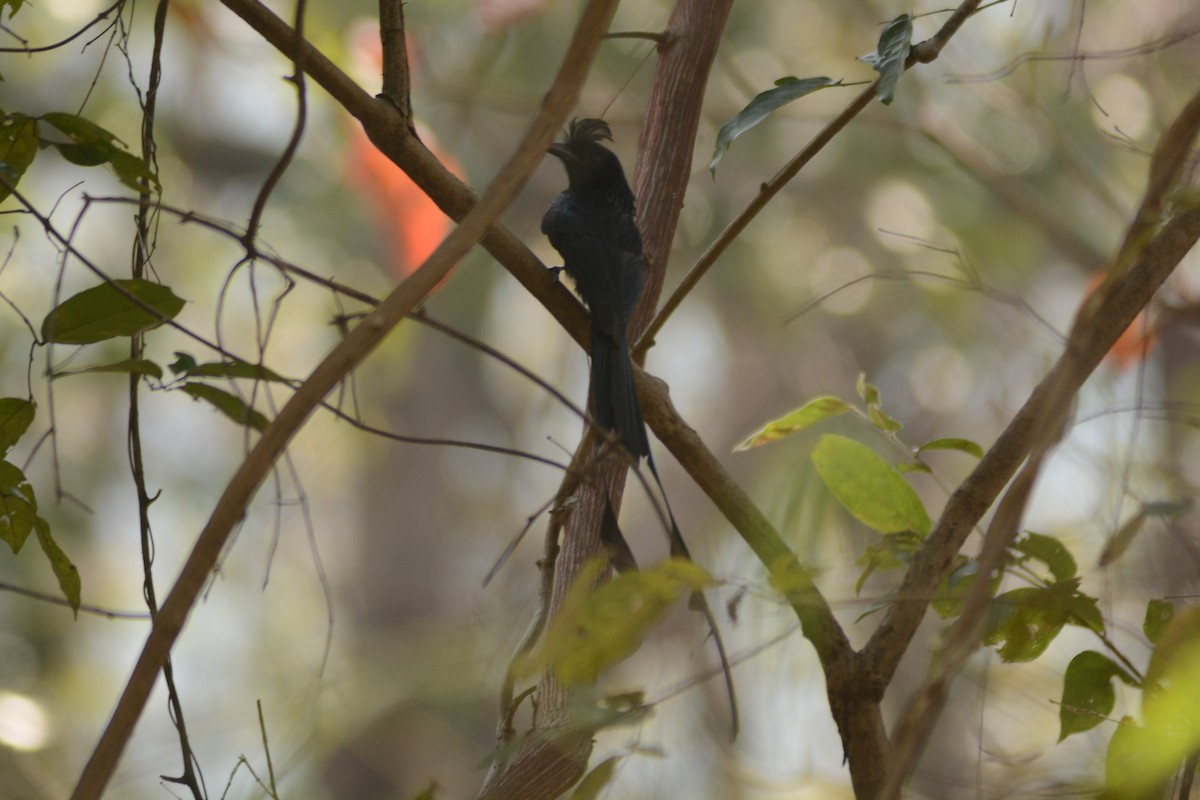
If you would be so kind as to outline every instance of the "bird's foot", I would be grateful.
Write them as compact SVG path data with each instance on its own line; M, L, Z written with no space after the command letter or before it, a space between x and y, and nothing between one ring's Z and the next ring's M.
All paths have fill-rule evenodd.
M547 271L550 275L551 279L556 283L560 281L560 275L564 268L563 266L556 266L552 267L548 267Z

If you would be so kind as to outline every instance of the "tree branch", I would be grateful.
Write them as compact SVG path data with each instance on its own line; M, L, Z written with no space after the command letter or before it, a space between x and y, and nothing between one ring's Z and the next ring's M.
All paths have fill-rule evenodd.
M431 292L460 259L481 237L512 199L541 159L576 100L617 2L613 0L592 0L584 11L573 40L541 108L512 158L505 164L473 210L424 263L342 340L328 355L286 403L229 482L153 624L152 630L110 721L72 793L72 800L96 800L104 792L165 660L233 528L242 518L253 495L289 442L326 395L383 340L386 335Z

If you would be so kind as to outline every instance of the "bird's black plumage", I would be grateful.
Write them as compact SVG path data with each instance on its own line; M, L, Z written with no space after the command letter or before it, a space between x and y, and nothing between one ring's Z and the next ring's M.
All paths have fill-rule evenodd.
M563 265L591 314L591 412L597 424L618 434L626 449L636 458L649 454L649 444L634 385L627 334L628 322L640 296L644 279L643 247L635 219L635 201L617 156L600 142L613 139L608 124L598 119L572 120L563 142L552 145L549 152L563 161L568 177L568 188L557 197L544 216L541 228L563 259Z

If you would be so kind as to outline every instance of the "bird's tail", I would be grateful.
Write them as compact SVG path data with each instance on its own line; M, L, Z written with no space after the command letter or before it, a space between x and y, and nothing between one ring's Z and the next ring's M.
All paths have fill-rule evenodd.
M623 336L618 340L594 328L592 332L591 391L593 402L592 414L603 429L616 431L626 449L636 458L649 455L649 443L635 388L628 345Z

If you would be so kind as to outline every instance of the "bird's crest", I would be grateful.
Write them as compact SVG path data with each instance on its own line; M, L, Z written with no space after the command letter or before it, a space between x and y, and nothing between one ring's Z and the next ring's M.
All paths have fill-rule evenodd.
M566 136L565 145L570 146L587 142L598 143L603 140L613 141L613 137L608 123L601 119L591 118L577 119L570 122Z

